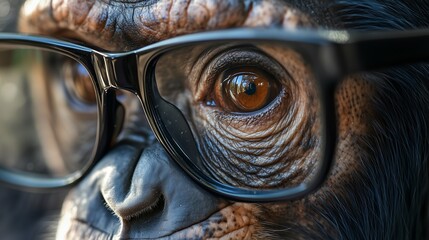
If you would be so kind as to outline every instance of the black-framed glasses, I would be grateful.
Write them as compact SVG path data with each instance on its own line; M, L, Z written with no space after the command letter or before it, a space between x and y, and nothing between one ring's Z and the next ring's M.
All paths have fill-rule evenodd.
M139 100L149 123L158 140L170 155L196 182L222 196L241 201L273 201L299 198L319 187L327 175L333 158L337 137L334 98L335 88L345 76L352 73L405 63L411 63L429 59L429 31L387 32L381 34L332 31L289 31L277 29L236 29L194 34L175 38L122 54L102 52L80 45L41 37L12 34L0 34L0 43L0 180L17 186L35 188L57 188L71 184L82 178L103 155L121 130L125 113L132 107L123 105L116 94L117 89L132 92Z

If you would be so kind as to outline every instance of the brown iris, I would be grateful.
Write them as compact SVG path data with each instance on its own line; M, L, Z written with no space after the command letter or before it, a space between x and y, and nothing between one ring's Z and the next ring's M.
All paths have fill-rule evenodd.
M279 92L277 85L272 76L266 72L256 67L237 67L239 68L230 69L224 72L221 81L221 92L222 100L217 95L217 102L219 102L221 106L230 111L243 112L249 112L256 111L264 107L274 99Z
M96 104L96 96L93 84L90 76L86 68L81 64L77 62L73 62L69 61L64 65L64 70L66 85L70 93L81 102L88 104Z

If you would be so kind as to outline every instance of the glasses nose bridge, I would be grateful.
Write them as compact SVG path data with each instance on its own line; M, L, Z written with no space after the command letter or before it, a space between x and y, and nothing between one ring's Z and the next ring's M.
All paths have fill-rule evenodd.
M123 90L131 92L138 99L143 115L135 116L133 117L145 118L144 123L140 123L146 126L144 134L143 133L140 127L138 132L136 128L132 127L136 120L131 119L129 114L133 113L129 108L128 104L121 103L117 102L115 116L114 133L116 141L120 139L121 132L127 136L127 138L140 139L142 133L143 135L147 137L154 134L150 119L147 113L147 109L142 102L145 95L144 91L142 90L139 82L143 81L140 75L138 66L141 62L141 58L137 54L132 52L126 53L99 53L95 52L92 56L93 63L97 79L97 83L102 91L108 91L113 89L118 90ZM123 124L127 122L127 126Z
M100 88L104 90L108 90L109 88L113 88L121 90L126 90L136 94L140 93L138 81L137 62L137 58L136 54L132 53L102 53L94 52L92 55L93 64L94 66Z

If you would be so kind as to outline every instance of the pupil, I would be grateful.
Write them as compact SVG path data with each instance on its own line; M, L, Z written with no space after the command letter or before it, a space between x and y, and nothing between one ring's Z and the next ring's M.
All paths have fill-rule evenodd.
M247 95L251 95L255 94L256 90L256 84L253 82L249 82L251 83L248 83L246 87L245 92Z

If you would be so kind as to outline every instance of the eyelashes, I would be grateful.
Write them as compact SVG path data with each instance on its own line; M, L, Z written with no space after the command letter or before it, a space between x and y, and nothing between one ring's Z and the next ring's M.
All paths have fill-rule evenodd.
M210 107L226 114L240 115L245 114L256 114L256 112L262 111L279 97L285 95L290 90L289 87L293 82L289 74L278 62L255 47L247 46L225 50L214 56L206 65L197 82L196 101L201 102L206 107Z

